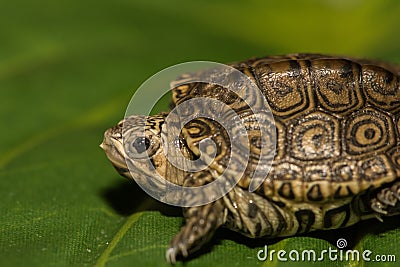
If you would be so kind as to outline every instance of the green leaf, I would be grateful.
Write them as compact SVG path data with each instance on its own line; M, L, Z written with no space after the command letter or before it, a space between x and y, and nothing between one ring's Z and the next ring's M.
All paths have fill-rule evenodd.
M178 231L183 222L179 210L159 204L150 198L134 183L126 181L117 174L99 147L105 129L115 124L123 115L128 102L137 87L154 73L174 64L192 60L208 60L220 62L238 61L249 57L300 52L318 52L375 58L400 63L399 1L332 1L254 1L164 1L31 1L21 0L0 3L0 193L1 197L0 252L0 266L169 266L163 256L170 240ZM314 249L318 251L330 248L335 249L337 238L346 238L349 247L362 251L368 249L375 255L394 254L399 261L400 228L397 217L388 220L383 224L375 220L367 221L350 228L276 240L251 240L226 230L219 231L208 247L180 266L294 266L301 264L317 266L396 266L395 262L336 261L306 262L258 261L257 252L267 244L269 250ZM163 102L157 110L167 109L167 103Z

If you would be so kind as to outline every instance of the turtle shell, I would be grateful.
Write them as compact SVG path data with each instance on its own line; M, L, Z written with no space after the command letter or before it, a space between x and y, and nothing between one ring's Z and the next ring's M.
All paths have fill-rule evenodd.
M400 177L400 148L399 144L400 114L400 68L385 63L312 54L298 54L274 57L257 58L231 64L255 82L267 100L275 121L277 136L276 152L271 169L266 179L256 192L277 201L286 200L300 202L326 202L349 198L365 190L391 182ZM177 86L173 90L173 105L177 105L188 99L199 97L210 97L220 100L238 110L236 95L219 86L194 82ZM173 85L188 81L198 74L181 76ZM247 189L251 177L243 177L238 184ZM246 109L241 108L241 120L246 120ZM193 141L190 137L187 141L189 146Z

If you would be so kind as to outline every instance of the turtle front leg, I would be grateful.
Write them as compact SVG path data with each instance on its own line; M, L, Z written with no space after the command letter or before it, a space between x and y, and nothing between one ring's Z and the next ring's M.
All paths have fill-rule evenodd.
M175 263L178 256L186 257L190 254L199 249L211 239L217 229L224 224L226 215L225 209L220 200L206 205L198 207L187 208L184 213L186 221L185 225L181 229L179 233L171 240L169 247L166 252L166 258L168 262Z
M376 212L381 215L390 216L399 215L400 213L400 182L395 182L392 186L381 189L374 198L371 199L371 208Z
M169 247L166 252L166 260L171 263L176 263L176 258L181 256L185 258L190 254L198 250L211 239L217 229L225 223L227 214L227 209L224 205L223 201L221 199L202 206L184 208L184 212L185 224L180 231L171 241ZM212 181L212 175L205 170L204 172L191 174L186 179L184 186L190 187L193 186L200 186ZM197 196L183 196L190 199L194 198Z

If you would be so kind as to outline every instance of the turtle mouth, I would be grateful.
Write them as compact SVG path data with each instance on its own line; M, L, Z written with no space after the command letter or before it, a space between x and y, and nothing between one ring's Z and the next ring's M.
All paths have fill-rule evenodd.
M105 132L103 141L100 145L100 146L104 151L106 155L111 162L116 168L121 169L127 169L127 165L125 159L125 155L123 146L122 142L122 138L121 134L115 133L113 133L112 128Z

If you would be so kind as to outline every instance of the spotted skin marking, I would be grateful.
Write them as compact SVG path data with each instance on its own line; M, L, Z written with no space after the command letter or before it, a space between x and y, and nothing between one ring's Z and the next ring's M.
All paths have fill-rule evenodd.
M248 204L249 208L248 206L248 212L247 216L250 218L255 218L257 214L258 210L258 209L257 205L252 202Z
M311 210L300 210L296 212L295 211L295 215L299 226L297 232L297 234L308 232L309 232L312 226L315 222L315 215L313 211Z
M346 226L349 220L350 216L350 206L351 205L347 204L337 208L329 210L325 213L324 220L324 228L329 229L333 227L337 228Z

